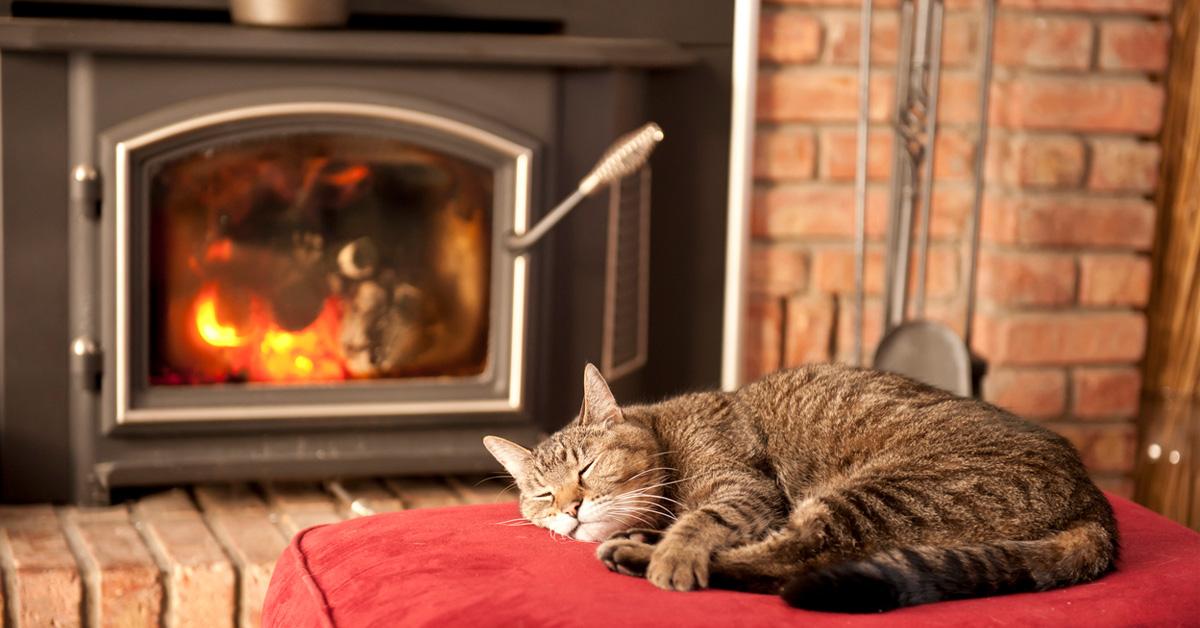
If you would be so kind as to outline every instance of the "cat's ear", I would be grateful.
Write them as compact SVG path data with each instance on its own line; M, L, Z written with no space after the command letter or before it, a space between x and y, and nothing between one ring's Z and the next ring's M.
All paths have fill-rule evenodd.
M483 438L483 444L488 450L513 478L519 481L523 478L531 459L531 451L504 438L489 435Z
M581 410L581 420L585 422L606 422L615 423L623 420L623 415L605 380L597 368L589 362L584 369L584 383L583 406Z

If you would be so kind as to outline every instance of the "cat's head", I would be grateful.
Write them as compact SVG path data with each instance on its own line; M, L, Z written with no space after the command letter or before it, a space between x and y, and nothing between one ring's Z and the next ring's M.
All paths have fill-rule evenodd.
M590 364L585 368L583 404L578 418L531 450L496 436L485 437L484 445L514 478L520 491L521 514L534 524L581 541L603 541L615 532L635 527L658 528L671 503L662 495L668 476L657 440L648 428L635 420L628 420L597 369Z

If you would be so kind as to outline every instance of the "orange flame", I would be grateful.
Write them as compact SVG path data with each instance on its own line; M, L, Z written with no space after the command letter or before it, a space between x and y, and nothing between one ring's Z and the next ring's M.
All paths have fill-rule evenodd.
M341 307L335 298L327 299L319 315L310 325L300 331L287 331L276 324L268 306L257 297L252 298L249 319L241 328L220 321L217 317L219 292L216 284L207 284L199 291L194 302L196 330L203 348L213 353L225 364L228 375L243 374L249 381L260 382L330 381L346 379L339 338Z
M354 165L346 168L338 172L328 174L323 177L326 181L340 187L349 187L355 185L360 182L368 176L370 172L369 168L364 165Z
M237 328L223 324L217 318L216 288L213 286L201 291L196 307L196 328L202 339L207 343L215 347L239 347L244 343L244 339L239 337Z

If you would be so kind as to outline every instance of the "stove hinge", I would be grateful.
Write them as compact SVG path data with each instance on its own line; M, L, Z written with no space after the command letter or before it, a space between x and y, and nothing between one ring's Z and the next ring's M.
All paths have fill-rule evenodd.
M86 336L79 336L73 340L70 347L72 376L79 388L94 392L100 390L103 371L103 353L95 341Z
M100 216L101 202L101 179L95 168L87 164L79 164L72 168L70 197L73 207L86 218L95 219Z

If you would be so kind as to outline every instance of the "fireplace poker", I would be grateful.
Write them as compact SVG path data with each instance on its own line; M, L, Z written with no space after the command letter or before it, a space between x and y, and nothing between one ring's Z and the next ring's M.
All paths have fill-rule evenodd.
M588 174L579 183L575 191L555 207L524 234L510 234L507 245L512 251L523 251L534 245L584 199L592 194L602 185L610 183L635 172L643 166L657 145L664 137L662 130L657 124L650 122L618 139L608 148Z

